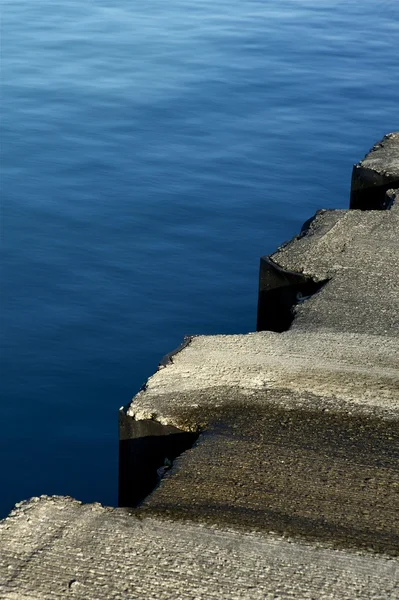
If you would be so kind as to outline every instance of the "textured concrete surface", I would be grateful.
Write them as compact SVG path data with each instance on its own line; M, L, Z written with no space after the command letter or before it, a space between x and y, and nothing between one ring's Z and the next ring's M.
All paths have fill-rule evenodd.
M236 394L247 397L249 407L256 406L260 409L273 401L273 394L283 391L288 393L279 395L278 404L288 409L295 408L330 410L347 414L371 414L378 417L396 420L399 408L398 340L392 335L385 336L339 333L331 331L309 332L298 330L280 334L269 332L223 336L195 336L189 345L173 358L173 363L154 374L147 382L145 389L137 393L126 413L138 421L150 419L188 431L206 428L212 410L232 403Z
M159 600L221 600L273 600L279 599L322 600L354 600L358 598L374 600L394 600L399 594L399 571L397 562L387 557L370 554L336 550L318 545L311 545L271 534L241 533L231 530L129 515L122 509L109 509L96 505L82 505L72 499L42 497L23 504L0 524L0 597L9 600L48 600L52 599L107 600L148 599Z
M234 527L293 534L312 539L326 540L337 546L370 548L395 555L399 548L399 514L397 510L399 497L399 378L396 339L355 334L303 333L299 332L263 333L240 336L207 336L194 338L189 346L173 358L173 364L159 371L148 381L146 390L137 395L128 412L137 420L151 419L187 430L199 429L203 432L194 446L179 457L153 493L142 504L139 510L213 523L223 523Z
M353 167L352 177L350 207L351 209L374 210L383 209L388 206L385 192L390 188L399 188L399 132L394 132L387 135L371 149L364 159Z
M329 279L329 283L310 299L298 306L292 328L310 330L328 329L336 331L367 333L386 336L398 336L399 328L399 205L397 200L389 211L320 211L311 223L305 235L295 239L273 254L271 259L282 268L305 274L317 281Z

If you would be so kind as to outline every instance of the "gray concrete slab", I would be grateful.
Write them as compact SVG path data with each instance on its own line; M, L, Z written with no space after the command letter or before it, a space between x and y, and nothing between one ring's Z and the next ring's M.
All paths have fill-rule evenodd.
M172 425L184 431L192 431L206 427L208 412L233 398L235 393L247 395L249 405L255 401L259 407L273 401L270 392L281 390L287 391L287 396L277 401L287 408L322 409L353 414L369 414L393 420L397 420L399 405L398 340L392 336L337 333L332 331L310 332L297 330L280 334L264 332L239 335L194 337L189 345L173 358L173 363L149 377L145 389L136 394L126 413L137 421L154 420L164 425ZM219 389L221 393L219 401L214 401Z
M398 336L399 328L399 204L395 202L389 211L322 211L317 214L305 235L295 239L278 250L271 258L280 268L303 274L317 281L330 280L327 284L310 299L296 307L296 316L291 327L309 330L328 329L338 331L367 333L377 335Z
M311 545L273 534L267 535L248 532L244 534L231 530L158 519L128 515L123 509L111 509L95 505L83 505L69 498L42 497L20 505L0 526L0 597L9 600L50 600L66 598L80 600L201 600L244 600L286 600L294 598L302 600L395 600L399 592L399 569L397 560L367 553L335 550L321 545Z
M397 341L389 337L382 340L375 336L290 332L279 334L265 332L243 336L199 336L173 359L173 364L158 371L131 404L127 413L139 422L151 419L164 424L172 424L182 430L202 430L197 443L177 459L156 490L142 504L140 510L217 524L222 523L239 528L272 531L327 541L340 547L360 547L395 554L399 548L398 494L399 490L399 373L397 367ZM129 475L134 486L134 472Z

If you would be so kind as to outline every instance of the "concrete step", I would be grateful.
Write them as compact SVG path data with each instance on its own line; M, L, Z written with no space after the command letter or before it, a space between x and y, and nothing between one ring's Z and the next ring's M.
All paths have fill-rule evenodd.
M172 426L185 432L201 432L193 447L184 452L165 473L157 488L140 507L141 511L253 530L271 531L327 541L339 547L362 547L395 555L399 547L399 373L397 367L397 344L394 338L329 332L311 333L292 331L282 334L262 333L239 336L213 336L195 337L188 346L173 358L173 363L159 370L136 397L127 412L135 425L158 422L158 440L162 449L162 427ZM166 445L153 469L171 461ZM125 475L134 490L135 474L127 462ZM133 439L130 452L135 456L141 452Z
M385 556L332 549L324 546L304 543L277 535L236 531L159 518L133 516L123 509L104 508L99 505L83 505L69 498L42 497L20 504L0 526L0 597L9 600L48 600L52 599L103 600L151 599L156 600L269 600L273 599L328 600L389 600L397 597L399 578L397 562Z

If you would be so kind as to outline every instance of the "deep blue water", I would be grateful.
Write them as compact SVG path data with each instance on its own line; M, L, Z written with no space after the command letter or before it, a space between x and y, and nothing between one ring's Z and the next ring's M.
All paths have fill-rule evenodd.
M230 0L189 2L185 0L134 2L118 0L2 0L1 213L1 281L2 357L0 420L0 515L5 515L16 501L38 494L68 494L82 500L116 504L117 485L117 409L128 401L156 367L161 356L178 345L185 334L247 332L255 329L258 259L297 232L304 221L320 207L347 208L351 168L385 132L398 129L399 5L396 0Z

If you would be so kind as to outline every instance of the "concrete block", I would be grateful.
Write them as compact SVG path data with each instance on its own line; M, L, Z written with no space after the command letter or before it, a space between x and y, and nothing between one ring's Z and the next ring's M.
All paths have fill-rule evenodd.
M157 519L132 515L122 509L112 509L95 505L84 505L70 498L42 497L21 504L0 526L0 598L7 600L129 600L270 600L278 598L297 600L396 600L399 583L398 562L387 557L310 545L276 535L266 535L204 526L189 522L178 523L165 518Z

